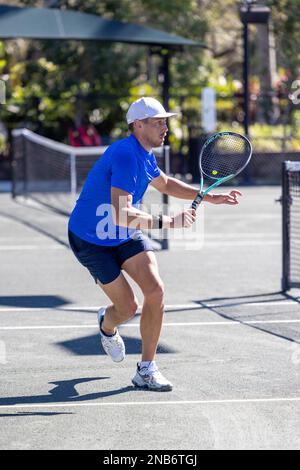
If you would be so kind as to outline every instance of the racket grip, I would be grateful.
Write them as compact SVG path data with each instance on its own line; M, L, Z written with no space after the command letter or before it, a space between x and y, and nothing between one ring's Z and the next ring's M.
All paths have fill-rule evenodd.
M202 201L204 197L204 193L202 192L200 193L198 193L191 206L191 208L196 210Z

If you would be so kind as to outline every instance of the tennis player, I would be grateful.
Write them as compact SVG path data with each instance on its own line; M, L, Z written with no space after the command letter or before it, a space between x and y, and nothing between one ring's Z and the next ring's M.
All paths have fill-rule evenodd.
M111 301L110 305L99 309L98 319L101 342L104 350L114 362L122 362L125 357L125 346L117 327L134 316L138 307L138 301L122 271L126 272L139 286L144 297L140 323L140 329L142 341L142 356L132 382L138 388L160 391L172 391L172 384L159 371L155 361L156 352L162 326L164 309L164 286L159 274L156 258L151 245L141 230L162 228L169 229L189 227L194 223L196 216L194 209L188 209L172 217L160 214L152 215L139 209L139 204L149 184L162 193L192 201L197 193L197 189L176 179L170 177L158 168L152 149L163 145L168 129L166 119L176 114L167 112L155 98L144 97L132 103L127 113L130 136L112 144L96 163L90 172L69 221L69 239L70 245L78 261L89 270L95 281ZM217 204L238 204L239 191L232 191L228 194L206 195L205 201Z

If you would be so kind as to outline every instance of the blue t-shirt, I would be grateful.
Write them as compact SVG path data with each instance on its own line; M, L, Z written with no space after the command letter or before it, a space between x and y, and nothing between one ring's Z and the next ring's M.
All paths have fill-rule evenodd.
M152 151L148 152L139 142L133 134L126 138L118 141L111 145L94 165L89 174L69 220L69 229L80 238L96 245L109 246L116 246L127 241L135 236L139 231L114 224L112 216L111 195L111 188L116 187L133 195L133 206L138 207L145 192L150 182L161 174Z

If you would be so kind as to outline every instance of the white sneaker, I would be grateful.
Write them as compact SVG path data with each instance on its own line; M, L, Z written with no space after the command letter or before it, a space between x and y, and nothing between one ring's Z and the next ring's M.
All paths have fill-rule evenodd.
M171 391L173 387L172 383L167 380L159 371L154 361L152 361L149 367L145 367L141 368L139 364L137 364L137 370L135 375L132 380L133 385L138 388L143 389L148 389L154 391Z
M104 318L105 312L105 308L101 308L98 312L98 320L100 335L101 343L105 352L109 355L114 362L120 362L124 360L125 356L125 346L123 341L117 329L115 335L109 336L105 335L101 329L101 326Z

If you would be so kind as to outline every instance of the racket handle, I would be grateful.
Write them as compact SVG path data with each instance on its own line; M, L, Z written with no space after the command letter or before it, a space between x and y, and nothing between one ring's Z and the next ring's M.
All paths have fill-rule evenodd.
M202 201L204 197L204 193L202 191L201 193L199 192L193 202L191 206L191 208L196 210Z

